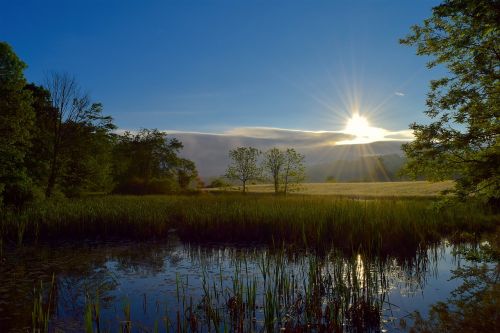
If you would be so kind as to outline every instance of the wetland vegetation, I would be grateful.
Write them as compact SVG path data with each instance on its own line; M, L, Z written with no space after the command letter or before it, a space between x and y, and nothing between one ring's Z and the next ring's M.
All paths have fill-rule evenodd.
M446 281L450 276L449 270L468 262L450 243L440 243L405 256L372 256L361 251L354 254L345 254L333 249L327 252L291 249L285 247L270 249L266 246L223 246L215 244L202 246L180 242L173 236L162 242L110 242L60 243L57 247L44 244L35 246L13 247L6 248L8 265L1 266L0 284L2 289L0 308L4 312L14 301L19 305L0 320L4 328L21 330L32 328L36 331L72 331L101 332L130 331L195 332L225 331L238 332L271 332L282 330L288 332L377 332L396 329L413 324L413 310L425 311L433 301L444 299L459 283Z
M463 204L443 205L433 199L353 199L331 196L293 194L286 196L266 194L211 192L187 195L155 196L91 196L79 199L49 200L25 207L22 212L4 211L1 219L3 263L1 269L3 292L1 311L10 315L0 318L2 326L15 330L108 332L121 331L212 332L273 332L279 330L290 332L374 332L405 329L415 324L424 333L428 323L413 311L425 312L434 298L427 283L443 285L451 269L458 267L465 256L453 252L457 245L477 248L484 234L497 232L499 216L482 205ZM458 285L447 282L438 299L442 300ZM15 298L20 306L16 311L5 309ZM414 299L417 305L407 304L406 299Z
M137 239L163 239L175 230L182 240L204 242L218 241L225 242L253 242L279 245L284 242L293 246L329 247L333 245L349 250L398 251L440 241L443 237L460 238L462 234L478 235L482 232L495 230L499 216L481 205L459 204L441 206L430 200L381 199L359 200L322 196L310 196L296 195L284 196L225 193L211 194L193 195L149 196L96 196L78 199L49 201L27 207L22 212L3 211L1 218L1 229L3 242L30 243L43 240L78 239L112 239L116 238Z
M431 57L427 67L447 66L446 77L432 81L426 102L428 123L412 123L413 138L401 146L406 164L400 172L405 182L305 184L307 158L300 151L302 141L318 149L332 145L355 145L393 139L403 134L372 126L358 108L356 95L343 132L330 131L333 141L318 142L320 131L266 129L274 143L264 148L227 146L229 157L227 171L206 190L194 162L182 156L183 143L158 129L119 130L102 106L81 89L74 76L64 72L48 72L43 83L29 83L24 76L26 65L7 42L0 41L0 332L238 332L381 332L392 331L429 332L494 332L499 318L500 151L499 146L499 13L497 0L445 0L400 43L417 47L417 54ZM362 169L371 177L384 172L383 158L366 151L361 161L372 161ZM296 136L297 150L281 143L283 131ZM334 172L327 181L335 182Z

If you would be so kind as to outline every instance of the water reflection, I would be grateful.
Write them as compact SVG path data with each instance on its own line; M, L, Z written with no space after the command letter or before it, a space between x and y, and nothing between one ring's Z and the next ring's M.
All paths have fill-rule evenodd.
M4 331L25 331L33 326L32 313L37 293L42 292L42 308L50 310L49 330L82 331L86 324L101 330L150 331L157 327L162 331L212 331L257 332L283 330L292 332L315 331L391 331L413 310L425 311L428 305L437 299L445 299L454 286L447 282L449 270L458 264L451 254L451 246L444 243L429 249L420 249L411 256L373 256L362 253L347 254L332 250L326 253L317 253L260 247L247 248L234 246L193 246L172 239L164 243L89 243L77 246L73 245L43 246L5 249L3 262L0 268L0 328ZM40 291L40 280L44 284ZM54 273L54 283L50 285Z

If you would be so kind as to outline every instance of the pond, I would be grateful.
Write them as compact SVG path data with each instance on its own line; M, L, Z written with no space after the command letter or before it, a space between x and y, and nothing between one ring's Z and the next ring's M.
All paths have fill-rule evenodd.
M451 270L465 262L453 253L453 246L444 241L436 246L418 250L414 254L374 256L354 251L349 254L335 250L320 252L292 250L284 247L278 249L257 245L196 245L183 243L172 237L168 241L148 243L120 242L44 245L4 248L0 268L0 331L25 331L48 324L49 331L84 331L91 328L95 331L169 332L186 331L206 332L229 331L242 332L285 331L296 332L309 331L361 331L384 332L400 331L412 324L410 314L417 310L425 314L431 304L449 297L451 291L460 284L460 280L451 280Z

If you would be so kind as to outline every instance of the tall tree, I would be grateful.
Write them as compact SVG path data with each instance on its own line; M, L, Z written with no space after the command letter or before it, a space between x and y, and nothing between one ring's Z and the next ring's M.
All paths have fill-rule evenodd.
M269 175L273 182L274 186L275 194L279 193L280 189L280 184L283 177L283 169L285 165L285 153L277 148L271 148L264 153L263 170Z
M430 180L456 179L455 193L462 199L473 196L498 204L500 197L500 145L498 141L500 133L500 24L500 2L496 0L447 0L432 9L432 16L424 21L421 26L413 26L411 34L399 42L403 44L416 46L417 54L430 57L429 68L441 65L446 65L448 75L440 79L431 81L427 101L426 115L431 119L429 124L411 124L410 128L414 130L415 140L402 146L408 158L406 172L413 176L424 175Z
M52 156L51 145L53 141L53 135L52 126L53 120L56 116L57 110L52 107L50 98L50 94L44 87L33 84L28 84L25 89L32 93L33 101L32 106L35 113L35 119L31 134L31 147L25 160L25 164L28 173L36 186L45 190L48 180L50 161Z
M296 150L292 148L288 148L284 154L284 168L283 172L284 194L287 194L290 189L291 185L297 185L305 180L305 176L304 155L300 154Z
M33 126L34 114L32 106L32 97L30 92L24 89L26 82L23 72L26 67L25 63L21 61L7 43L0 42L0 199L3 199L7 203L20 204L29 191L30 181L26 174L24 164L26 154L30 148L31 140L31 130Z
M261 170L257 163L258 158L261 153L258 149L251 147L239 147L233 150L230 150L229 154L231 162L226 171L226 177L230 179L235 180L241 181L243 193L247 192L246 191L246 185L248 181L258 179L261 175Z
M98 103L91 103L89 96L82 92L75 78L67 73L59 73L53 72L46 77L45 82L45 87L50 93L52 106L56 111L52 120L51 128L52 132L50 169L46 189L46 196L50 197L59 178L66 164L65 158L71 155L75 142L78 138L75 133L84 129L94 131L100 129L107 131L114 128L111 117L102 115L102 105ZM76 162L73 158L72 162Z

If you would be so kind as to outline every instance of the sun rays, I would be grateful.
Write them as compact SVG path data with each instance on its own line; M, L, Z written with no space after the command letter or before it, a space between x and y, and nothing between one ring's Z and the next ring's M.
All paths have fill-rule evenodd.
M352 116L348 120L344 129L343 128L343 132L354 136L354 139L350 140L346 140L337 142L337 144L357 144L370 143L378 141L384 140L386 131L384 129L371 126L367 118L359 114L359 112L354 112Z

